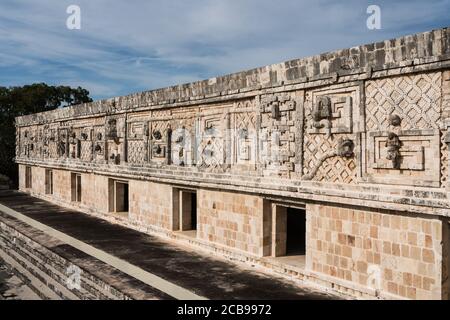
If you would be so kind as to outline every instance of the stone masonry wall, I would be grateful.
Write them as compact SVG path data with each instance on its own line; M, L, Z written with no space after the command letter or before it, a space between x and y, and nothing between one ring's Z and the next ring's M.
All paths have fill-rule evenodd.
M129 184L130 204L129 219L142 225L153 226L169 230L172 230L172 186L144 181L139 181L131 180Z
M108 212L108 177L100 175L92 174L81 174L82 193L81 202L82 205L88 208L104 213ZM70 184L66 187L70 189Z
M67 202L65 203L70 203L72 199L71 188L71 172L63 170L53 170L53 197L58 201ZM33 184L33 192L39 193L40 189L35 189ZM34 170L33 173L34 175Z
M204 240L220 244L256 255L262 256L263 232L262 233L263 223L263 202L261 198L254 196L235 193L213 191L207 190L200 190L198 193L198 238Z
M328 277L397 297L416 298L441 298L448 295L441 284L447 273L449 238L442 236L443 224L447 225L450 207L449 178L450 110L450 27L432 31L291 61L194 83L130 95L16 118L16 161L19 165L19 188L62 204L66 203L87 211L98 212L106 218L174 236L179 224L179 190L197 191L197 239L261 258L271 254L271 244L285 239L276 234L282 228L270 219L273 207L307 205L307 270ZM129 181L130 206L128 215L109 213L110 179ZM71 202L71 171L82 175L82 200L80 204ZM53 169L53 196L45 195L45 168ZM25 166L32 166L33 184L31 191L25 188Z
M322 273L358 284L362 286L399 296L414 299L441 299L442 265L442 222L438 219L401 215L397 213L356 209L351 207L341 208L329 206L311 204L307 206L308 214L307 236L309 240L307 251L307 269Z

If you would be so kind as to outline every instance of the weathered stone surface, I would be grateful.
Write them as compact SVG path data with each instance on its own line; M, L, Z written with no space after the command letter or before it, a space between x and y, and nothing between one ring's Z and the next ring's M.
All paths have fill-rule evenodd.
M287 207L306 208L307 242L305 273L317 274L314 279L368 295L384 297L423 298L448 298L448 283L443 283L448 265L448 238L443 238L449 217L448 154L450 115L450 69L449 28L292 61L213 79L17 118L17 161L20 165L20 189L49 200L94 214L139 230L174 237L178 231L197 229L196 235L189 242L220 252L237 252L253 259L281 255L289 237L289 227L284 219ZM379 269L381 273L378 288L367 281ZM124 212L115 212L115 203L126 201L121 206ZM196 193L196 201L184 197L183 193ZM53 170L52 181L48 181L46 170ZM80 183L73 183L74 173L80 176ZM73 201L75 192L81 195L80 201ZM198 225L188 227L195 217ZM380 226L377 220L389 221Z

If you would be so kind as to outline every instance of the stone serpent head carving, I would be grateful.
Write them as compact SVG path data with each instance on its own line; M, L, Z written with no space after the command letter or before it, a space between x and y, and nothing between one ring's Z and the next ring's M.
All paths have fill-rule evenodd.
M354 143L352 140L348 139L344 139L340 141L337 148L337 152L339 156L346 158L350 158L354 156Z

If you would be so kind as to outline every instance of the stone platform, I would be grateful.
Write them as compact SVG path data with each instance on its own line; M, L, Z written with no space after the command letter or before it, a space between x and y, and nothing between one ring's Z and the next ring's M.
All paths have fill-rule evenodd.
M63 208L19 192L3 190L0 194L0 257L15 269L42 298L47 299L241 299L333 299L340 298L313 288L299 286L283 279L219 259L213 258L167 241L98 219L76 211ZM73 288L73 270L81 269L80 288Z

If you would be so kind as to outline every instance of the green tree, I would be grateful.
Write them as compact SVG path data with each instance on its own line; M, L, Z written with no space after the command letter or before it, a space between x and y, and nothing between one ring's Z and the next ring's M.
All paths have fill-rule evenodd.
M50 86L44 83L36 83L38 84L27 85L20 87L0 87L0 144L1 148L0 157L0 174L8 176L11 180L17 184L18 173L17 166L13 160L15 156L15 117L35 113L47 111L62 107L64 107L93 101L89 96L89 92L81 87L73 88L66 86Z

